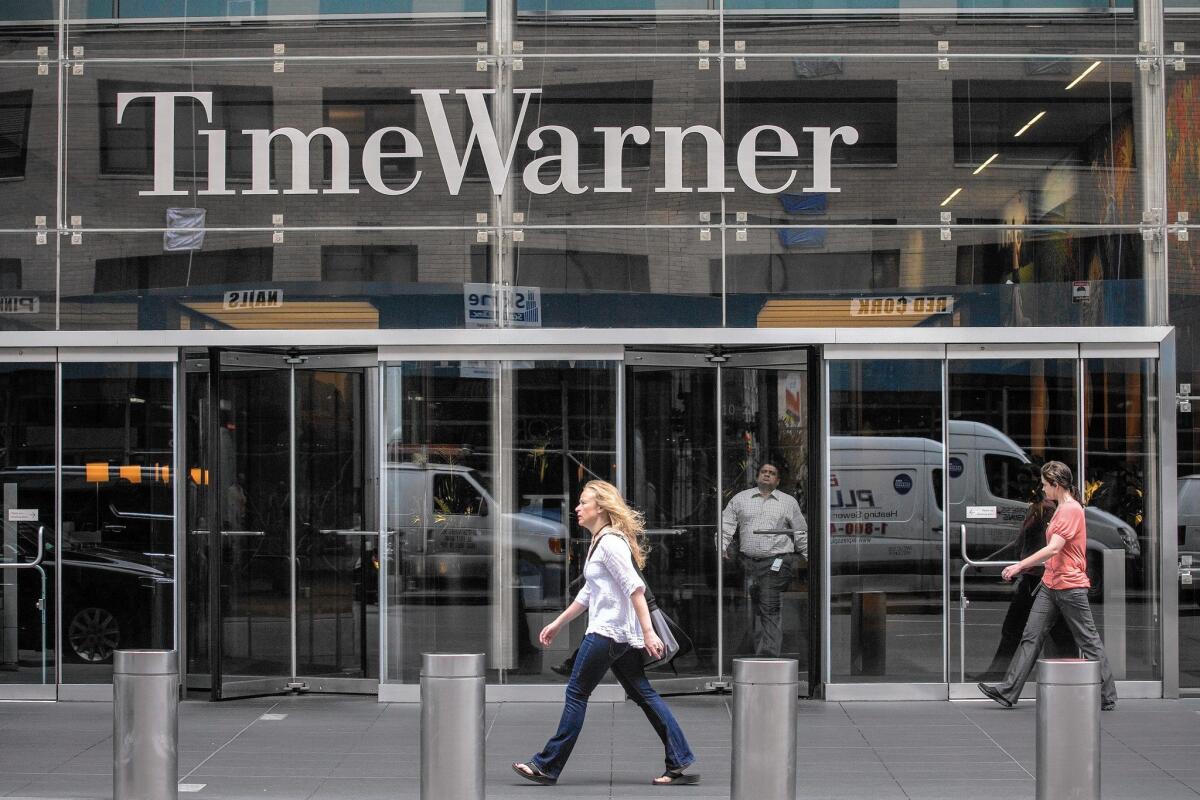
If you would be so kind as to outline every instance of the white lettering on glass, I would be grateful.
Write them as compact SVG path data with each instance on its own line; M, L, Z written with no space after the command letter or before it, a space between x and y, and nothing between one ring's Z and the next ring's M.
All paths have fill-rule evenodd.
M410 92L420 99L449 193L458 196L476 150L483 163L492 192L498 196L509 190L516 150L522 143L532 155L547 149L553 151L529 160L520 177L526 191L543 196L561 190L571 194L632 192L623 182L625 145L649 146L653 135L645 126L592 128L603 137L602 182L593 188L580 183L580 141L575 132L560 125L542 125L523 138L522 131L530 101L541 89L513 89L512 94L520 100L510 139L504 147L487 100L497 94L494 89L414 89ZM241 130L251 143L251 187L239 191L245 195L279 194L271 182L272 142L280 137L290 144L290 186L282 194L358 194L360 189L350 187L350 144L343 131L324 125L306 133L294 127ZM726 185L725 141L719 131L704 124L685 127L657 127L653 132L661 136L663 183L653 190L659 193L727 193L735 190ZM207 123L213 123L214 92L151 92L118 92L116 123L122 125L129 104L143 99L153 102L153 189L138 191L142 196L175 196L189 193L175 187L175 114L180 101L198 101ZM364 179L373 192L389 196L408 194L422 178L423 171L417 168L404 186L389 185L383 177L382 162L386 159L422 159L426 155L418 136L406 127L388 126L376 130L365 140L360 157ZM770 187L759 180L760 158L797 159L799 150L794 135L776 125L760 125L747 132L738 144L736 169L745 187L758 194L779 194L794 183L797 171L789 168L785 181ZM833 147L840 142L848 147L859 142L859 132L853 126L802 128L812 139L813 165L811 183L802 192L840 193L832 181ZM207 150L207 185L197 192L201 195L232 195L240 193L227 185L228 132L219 128L197 130ZM684 143L689 136L704 143L704 183L698 187L685 185ZM444 101L451 94L462 96L471 127L461 151L455 142ZM312 187L313 142L321 137L328 143L329 188ZM769 132L779 143L774 149L759 141ZM385 144L389 137L403 143Z

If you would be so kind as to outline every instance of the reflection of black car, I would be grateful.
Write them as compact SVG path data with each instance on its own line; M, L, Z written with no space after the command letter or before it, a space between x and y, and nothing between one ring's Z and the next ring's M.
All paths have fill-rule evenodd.
M15 484L17 501L20 508L37 509L40 522L19 522L16 546L6 547L5 560L27 562L36 558L38 526L44 526L46 547L43 564L46 575L46 647L53 649L55 581L62 580L61 641L65 660L87 663L107 663L116 648L161 646L173 627L173 515L171 511L171 485L160 468L99 465L65 466L62 470L62 551L55 553L53 528L54 468L47 465L0 470L0 484ZM36 569L17 569L19 646L24 651L40 652L42 645L41 579Z
M58 559L54 558L53 543L47 543L43 568L46 574L47 646L52 647L54 583L60 575L63 583L62 645L66 659L84 663L110 663L114 649L153 645L153 631L170 630L173 590L168 556L132 554L127 551L101 546L76 546L62 551ZM36 569L22 569L18 571L18 607L19 647L24 650L40 651L42 639L40 604L42 585ZM19 533L21 561L31 561L36 550L36 531L23 524Z

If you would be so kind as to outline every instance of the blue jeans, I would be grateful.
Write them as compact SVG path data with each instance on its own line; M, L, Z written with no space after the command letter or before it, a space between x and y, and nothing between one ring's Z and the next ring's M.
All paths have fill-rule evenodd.
M572 673L566 688L564 707L557 732L530 762L546 774L557 779L565 765L581 732L590 695L610 668L627 694L642 710L664 744L666 768L679 771L694 762L695 758L677 721L665 702L647 680L643 667L643 650L595 633L589 633L584 638L577 652Z

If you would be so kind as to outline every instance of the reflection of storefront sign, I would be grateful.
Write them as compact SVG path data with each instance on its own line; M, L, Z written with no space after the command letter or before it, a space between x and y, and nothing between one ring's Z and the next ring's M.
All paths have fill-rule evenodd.
M283 307L283 291L278 289L257 289L255 290L233 290L225 293L223 306L224 310L244 310Z
M37 522L39 518L39 509L32 509L10 508L8 511L8 522Z
M1086 302L1090 301L1091 295L1091 286L1089 281L1072 281L1072 298L1073 302Z
M779 382L779 406L782 410L781 420L786 427L800 427L804 421L802 410L803 384L803 373L797 372L785 372Z
M4 296L0 298L0 313L9 314L31 313L35 314L40 312L40 298L33 296Z
M580 140L574 131L560 125L542 125L524 135L524 124L531 97L541 89L512 89L519 103L506 152L501 153L500 136L488 107L489 89L411 89L420 100L450 195L459 195L474 149L483 160L494 195L502 195L508 185L516 150L522 144L533 154L546 150L549 154L529 159L521 177L526 191L540 195L563 190L570 194L632 192L622 184L625 149L647 145L657 136L663 155L663 180L658 193L723 193L735 191L726 185L725 141L717 129L704 125L681 127L603 126L590 129L603 137L602 182L592 186L580 184ZM291 151L290 177L292 183L282 194L358 194L360 189L350 187L350 145L346 135L335 127L323 126L306 133L294 127L242 130L240 134L249 138L252 165L250 189L227 188L227 130L206 128L195 132L204 139L207 152L207 186L198 195L268 195L280 193L271 184L271 150L274 139L287 140ZM190 191L175 188L176 110L189 107L188 99L199 102L208 123L212 122L214 92L118 92L115 121L119 126L131 101L153 101L154 133L153 189L138 191L143 196L183 196ZM777 125L760 125L747 132L737 145L736 168L743 184L757 194L777 194L790 188L798 172L792 168L774 187L761 184L758 174L759 159L782 159L780 167L795 163L800 155L795 136ZM374 131L366 139L359 157L365 181L374 192L391 196L407 194L422 180L423 170L415 169L404 185L389 185L382 175L381 164L399 159L421 160L425 155L423 143L411 129L390 125ZM802 133L811 136L812 169L811 184L800 191L816 193L838 193L831 180L832 151L835 144L855 145L860 133L852 126L802 128ZM684 140L704 142L706 167L703 187L684 186ZM455 143L442 97L453 94L463 97L471 123L464 149ZM330 188L311 187L311 149L327 145Z
M488 283L467 283L463 286L466 328L489 328L498 327L498 318L503 319L503 327L541 327L541 306L540 287L505 286Z
M948 314L953 312L953 297L948 295L937 296L901 296L879 297L855 299L851 301L851 317L865 317Z

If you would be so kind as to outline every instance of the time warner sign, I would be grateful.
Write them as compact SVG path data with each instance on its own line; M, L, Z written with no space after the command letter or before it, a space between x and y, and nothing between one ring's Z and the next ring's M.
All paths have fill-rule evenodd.
M489 89L414 89L428 121L438 162L452 196L459 194L473 150L482 156L493 193L500 196L508 185L515 152L522 145L535 155L554 142L553 153L531 159L520 176L526 189L533 194L629 193L633 190L622 184L623 158L626 148L648 146L653 135L661 138L665 163L657 193L721 193L735 191L726 185L725 145L720 132L710 126L670 127L621 127L595 126L592 131L603 136L603 166L599 183L583 185L579 167L579 140L574 131L559 125L542 125L524 134L525 119L531 96L542 93L540 89L513 89L520 104L510 143L502 150L500 136L487 109L486 96L496 91ZM207 183L198 195L271 195L281 191L271 186L270 153L273 140L287 140L291 146L290 186L282 194L358 194L360 189L350 187L350 147L346 136L335 127L323 126L306 133L294 127L242 130L240 135L250 137L252 163L250 188L238 190L226 186L227 131L207 128L196 132L207 141ZM411 129L390 125L372 132L359 155L366 182L375 193L392 196L410 193L424 177L425 148ZM190 193L175 186L175 113L177 104L195 102L203 109L206 122L212 123L213 92L122 92L117 95L117 125L131 103L153 103L154 133L153 189L139 191L142 196L176 196ZM776 125L760 125L748 131L738 144L736 169L743 183L756 193L775 194L787 190L797 178L794 168L770 187L761 183L758 173L759 159L797 159L797 139L788 131ZM831 179L831 154L834 143L857 144L860 133L851 127L803 127L801 133L812 137L812 183L800 191L838 193ZM684 184L683 149L686 137L703 139L706 156L704 185L692 187ZM311 186L310 150L321 137L328 142L332 162L330 187L317 189ZM452 137L444 103L453 93L465 102L472 126L461 150ZM380 164L393 159L411 159L418 169L399 186L385 181Z

